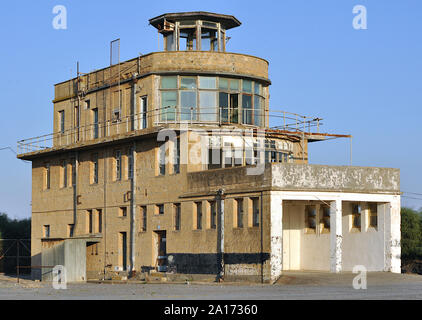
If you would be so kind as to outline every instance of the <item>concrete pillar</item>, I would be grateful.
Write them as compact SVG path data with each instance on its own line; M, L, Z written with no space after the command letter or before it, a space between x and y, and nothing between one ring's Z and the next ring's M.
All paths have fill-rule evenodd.
M330 203L330 270L334 273L338 273L342 271L342 238L343 240L342 231L342 200L337 200Z
M394 196L394 198L391 202L384 204L385 242L385 261L384 263L385 267L385 271L396 273L401 273L401 233L400 229L401 219L401 205L399 196Z
M276 281L281 276L282 270L282 225L283 203L281 195L271 192L270 209L270 231L271 235L270 242L271 247L270 250L270 264L271 268L270 275L272 283Z

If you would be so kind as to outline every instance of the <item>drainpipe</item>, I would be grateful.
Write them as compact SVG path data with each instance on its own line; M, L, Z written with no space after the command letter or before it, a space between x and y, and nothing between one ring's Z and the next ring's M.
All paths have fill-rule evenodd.
M130 277L134 276L135 266L136 239L136 203L135 199L136 193L136 141L134 141L132 149L129 151L131 152L132 170L130 180L130 190L131 194L130 201L130 211L131 216L130 227L131 238L130 243L130 266L129 273ZM134 79L132 89L132 121L133 127L130 129L134 130L138 129L135 115L137 110L136 97L136 87L135 74L133 77Z
M223 189L219 189L217 193L217 197L219 221L218 240L218 248L217 246L218 256L219 268L219 272L217 276L217 281L220 282L224 280L225 269L224 258L224 223L225 219L224 214L224 191Z
M131 213L130 211L131 216L130 227L131 238L130 243L130 268L129 273L130 277L134 277L135 265L136 239L136 203L135 199L136 193L136 141L134 141L133 146L131 152L132 161L132 165L131 190L130 207Z
M74 164L74 168L72 168L72 172L74 170L72 173L73 195L73 237L74 235L76 230L77 220L77 208L78 202L77 204L78 198L77 189L78 173L79 153L77 152L75 153Z
M261 283L264 283L264 273L263 266L264 268L263 249L263 191L261 191L260 211L260 251L261 269Z

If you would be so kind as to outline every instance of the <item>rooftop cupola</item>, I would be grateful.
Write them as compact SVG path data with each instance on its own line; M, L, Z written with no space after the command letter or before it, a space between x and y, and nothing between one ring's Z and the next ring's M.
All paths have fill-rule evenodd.
M169 13L150 19L149 23L153 26L163 35L164 41L164 51L206 51L225 52L227 40L229 39L226 35L227 30L240 26L242 23L233 16L206 12L185 12L181 13Z

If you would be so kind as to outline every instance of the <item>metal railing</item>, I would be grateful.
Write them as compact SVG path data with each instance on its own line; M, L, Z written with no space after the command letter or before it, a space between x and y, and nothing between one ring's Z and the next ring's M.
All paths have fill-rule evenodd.
M269 121L273 122L277 125L270 128L273 129L296 132L309 132L316 127L318 132L322 119L302 116L297 114L284 111L270 110L266 112L257 114L256 110L248 109L239 110L235 108L186 108L173 106L175 107L167 107L127 116L122 118L118 117L102 122L94 123L36 137L18 141L17 146L18 154L23 154L40 151L57 147L65 147L76 143L85 142L93 142L96 140L145 129L156 126L168 124L210 124L214 125L231 124L238 124L249 125L255 127L269 128Z

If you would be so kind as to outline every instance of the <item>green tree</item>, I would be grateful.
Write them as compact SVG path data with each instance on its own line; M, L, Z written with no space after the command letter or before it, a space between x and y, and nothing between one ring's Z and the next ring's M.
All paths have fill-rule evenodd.
M401 246L402 258L404 261L409 260L420 258L422 255L422 224L421 213L409 208L402 208L401 213Z

